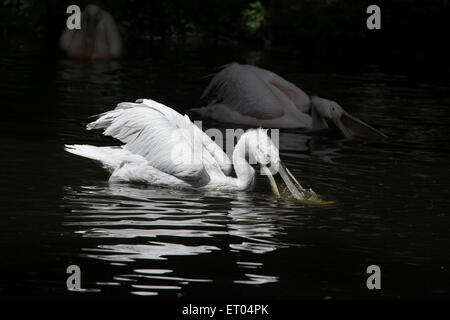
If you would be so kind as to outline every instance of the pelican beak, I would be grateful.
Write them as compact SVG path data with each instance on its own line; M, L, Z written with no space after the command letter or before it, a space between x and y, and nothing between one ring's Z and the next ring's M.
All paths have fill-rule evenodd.
M278 172L292 195L295 199L302 200L304 199L304 197L300 192L298 188L303 189L299 183L284 164L284 163L280 161ZM297 184L297 188L295 184Z
M265 166L262 166L261 168L264 174L268 178L272 191L276 196L278 198L280 198L280 194L275 180L269 168Z
M284 164L284 163L280 161L277 166L278 172L289 190L293 197L300 200L304 200L304 197L299 191L295 184L297 184L301 190L303 189ZM262 169L265 175L268 177L273 193L279 198L281 197L275 180L272 174L270 169L263 165Z
M345 137L350 138L357 136L367 138L387 138L387 136L378 130L372 127L366 123L344 111L341 116L342 117L332 120L338 128L344 135Z

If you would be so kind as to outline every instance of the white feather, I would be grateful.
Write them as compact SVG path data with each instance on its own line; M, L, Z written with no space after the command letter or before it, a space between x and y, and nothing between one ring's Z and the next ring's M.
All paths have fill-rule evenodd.
M72 145L66 146L66 150L71 153L98 161L104 167L111 172L110 182L138 182L178 188L191 188L225 190L247 190L253 188L255 180L255 171L246 159L254 159L263 166L269 166L272 162L277 166L280 160L278 150L267 135L267 131L262 129L250 129L241 136L233 152L233 161L236 177L227 176L222 167L228 168L231 162L224 152L203 132L191 122L187 116L183 116L172 109L151 100L142 99L135 103L120 103L116 109L101 114L97 120L87 125L87 129L104 129L104 134L117 138L125 144L120 147L98 147L86 145Z
M143 99L135 103L121 103L113 110L100 115L99 119L87 125L87 129L104 129L104 135L115 137L125 143L124 148L135 154L139 155L146 159L149 165L167 174L189 183L198 183L209 178L207 170L211 170L211 166L220 168L217 162L213 160L210 154L204 154L204 141L212 142L209 137L196 127L188 118L161 104L151 100ZM222 158L226 159L223 153Z

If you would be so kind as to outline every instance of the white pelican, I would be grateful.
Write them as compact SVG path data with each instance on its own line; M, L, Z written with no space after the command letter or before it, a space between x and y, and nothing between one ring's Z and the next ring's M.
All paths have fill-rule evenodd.
M77 30L73 30L65 29L60 38L60 47L70 58L100 59L108 59L121 57L122 49L122 40L118 28L112 15L108 12L95 5L87 5L81 16L81 29Z
M103 134L120 140L125 144L119 147L100 147L88 145L66 145L66 150L71 153L98 161L105 168L111 172L110 181L125 182L137 182L179 188L231 190L249 190L253 188L255 180L255 170L248 161L260 165L263 173L268 177L273 192L279 197L279 191L271 170L277 171L294 197L300 200L304 199L303 190L296 187L292 181L299 185L297 181L281 162L279 156L279 151L263 129L251 129L242 134L233 151L232 162L221 148L202 131L190 121L187 115L182 115L170 108L152 100L140 99L133 103L120 103L115 109L101 114L97 120L87 125L87 129L104 129ZM229 176L233 167L237 177Z
M333 122L348 139L356 134L385 137L384 134L346 112L339 104L333 101L314 96L310 97L304 92L293 84L273 72L250 65L244 65L236 63L232 63L223 67L221 71L214 76L208 86L204 91L201 98L212 97L211 101L206 107L191 109L204 117L208 117L218 121L253 126L259 126L275 128L305 128L313 130L318 130L328 128L327 120Z

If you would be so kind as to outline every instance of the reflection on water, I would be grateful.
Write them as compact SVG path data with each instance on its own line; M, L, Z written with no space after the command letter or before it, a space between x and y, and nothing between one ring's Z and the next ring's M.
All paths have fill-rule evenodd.
M79 60L63 59L59 61L59 71L60 79L72 83L75 88L81 86L76 82L83 82L90 87L85 89L94 91L92 85L93 84L98 84L103 85L107 84L114 87L120 85L120 83L117 75L120 70L121 66L119 61L99 60L101 61Z
M277 236L284 233L283 227L279 222L280 217L273 211L274 201L269 193L257 198L247 193L230 194L214 193L200 194L194 191L180 191L154 187L142 188L134 186L112 184L104 187L96 187L64 188L64 206L71 208L71 213L67 215L65 225L77 228L76 233L83 237L97 239L95 247L83 248L83 257L97 259L122 264L131 263L137 260L167 260L173 257L205 255L225 249L238 255L242 251L258 254L262 254L282 248L299 245L282 242ZM184 284L192 282L214 281L210 279L194 279L170 276L173 270L163 269L139 269L130 274L117 274L111 282L100 283L97 285L116 285L123 281L134 281L132 287L140 290L132 292L139 294L149 293L154 295L161 290L176 290L182 288L178 285L140 285L142 280L157 279L161 282ZM248 273L244 272L240 278L232 281L243 284L263 284L277 281L278 277L269 275ZM240 268L251 268L262 267L260 262L236 262ZM229 238L230 246L214 245L220 237Z

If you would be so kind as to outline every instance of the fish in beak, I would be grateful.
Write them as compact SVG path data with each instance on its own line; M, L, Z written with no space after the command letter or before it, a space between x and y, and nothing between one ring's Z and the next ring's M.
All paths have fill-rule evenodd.
M302 187L298 181L284 164L281 160L278 165L278 173L283 181L287 189L287 194L281 192L271 171L272 170L265 166L261 167L263 171L264 175L266 175L269 181L272 191L276 196L277 199L284 198L296 202L309 205L329 205L334 203L334 201L329 201L323 200L321 196L317 194L311 189L306 189Z
M290 172L284 164L284 163L280 161L274 166L277 168L274 168L281 177L287 188L291 194L292 197L299 200L305 200L305 195L300 191L305 190ZM277 198L281 198L281 195L278 186L272 173L270 169L266 166L262 166L262 171L267 177L269 181L272 191L276 196Z

